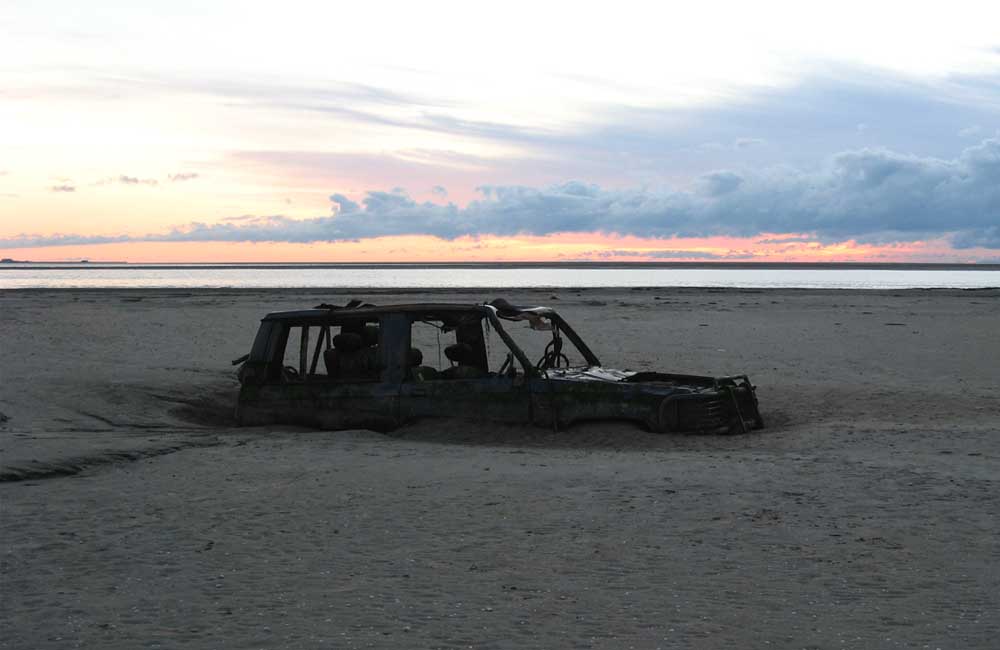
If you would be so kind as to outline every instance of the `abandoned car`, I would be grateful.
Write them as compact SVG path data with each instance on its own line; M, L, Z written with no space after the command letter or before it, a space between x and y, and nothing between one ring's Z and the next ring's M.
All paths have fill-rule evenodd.
M753 385L745 375L718 378L655 372L636 372L606 368L573 329L551 308L514 306L500 299L484 305L422 304L375 306L353 301L344 306L321 305L313 309L272 313L263 318L249 354L237 360L241 384L235 416L241 425L292 423L328 429L363 428L390 430L410 421L427 417L444 417L532 424L559 429L580 421L610 419L633 420L655 432L743 433L763 426ZM527 325L524 340L516 342L509 332L517 325Z

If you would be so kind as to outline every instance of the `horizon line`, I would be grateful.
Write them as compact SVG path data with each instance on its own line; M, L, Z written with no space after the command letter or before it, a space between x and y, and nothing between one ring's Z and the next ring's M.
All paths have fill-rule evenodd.
M551 268L574 267L609 268L740 268L754 269L783 268L815 269L834 268L924 270L1000 270L1000 262L884 262L862 261L798 261L778 262L774 261L702 260L664 261L655 260L615 261L579 260L549 261L403 261L345 262L318 261L306 262L262 262L258 261L236 262L231 261L221 262L200 261L196 262L142 262L86 260L40 261L4 259L0 264L0 269L13 270L13 264L31 264L35 270L64 267L68 265L86 265L81 268L111 268L119 266L170 268L244 268L248 267L281 268L365 268L412 267L463 268L490 267L513 268Z

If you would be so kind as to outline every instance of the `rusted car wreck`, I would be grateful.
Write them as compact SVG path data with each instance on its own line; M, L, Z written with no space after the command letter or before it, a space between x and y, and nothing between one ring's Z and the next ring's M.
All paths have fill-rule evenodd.
M243 425L293 423L328 429L365 428L388 431L407 422L426 417L443 417L531 424L558 429L586 420L617 419L634 421L657 432L742 433L763 427L754 387L745 375L718 378L655 372L635 372L605 368L576 332L552 308L518 307L499 299L488 304L420 304L377 306L352 302L345 306L321 305L313 309L272 313L263 318L249 354L237 361L241 385L235 417ZM535 349L518 344L504 325L527 324Z

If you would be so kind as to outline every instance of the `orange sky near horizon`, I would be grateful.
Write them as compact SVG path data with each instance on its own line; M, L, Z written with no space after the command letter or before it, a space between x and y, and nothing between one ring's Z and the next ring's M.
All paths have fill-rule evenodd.
M885 245L864 244L853 241L825 244L800 234L772 234L746 238L726 237L655 239L587 233L567 233L546 236L484 237L444 240L429 236L395 236L336 243L238 242L129 242L95 245L0 249L0 257L18 260L62 262L80 260L140 263L215 263L346 262L416 262L595 261L743 261L776 262L975 262L990 258L993 251L982 249L954 250L945 240L908 242Z

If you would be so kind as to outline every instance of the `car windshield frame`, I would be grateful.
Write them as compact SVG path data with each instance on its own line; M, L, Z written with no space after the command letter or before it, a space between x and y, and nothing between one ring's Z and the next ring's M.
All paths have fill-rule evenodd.
M534 331L555 331L557 335L566 337L574 346L586 362L586 366L570 366L577 368L599 367L601 364L599 359L570 325L556 312L549 308L536 308L521 310L514 314L501 314L496 308L491 308L497 319L499 326L499 319L513 322L526 320ZM512 336L507 334L501 325L499 329L509 339L508 346L516 347L527 369L537 372L541 370L528 360L526 355ZM545 321L549 321L549 325L544 325Z

